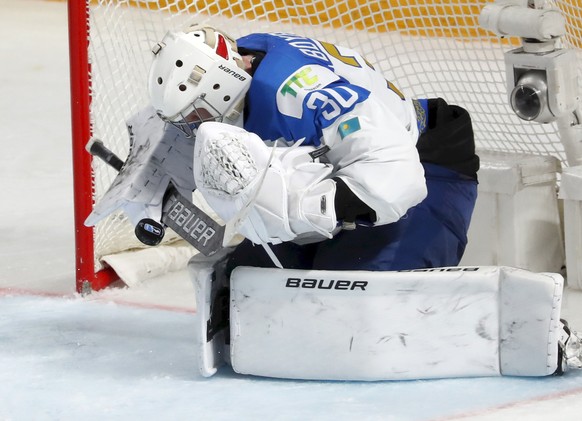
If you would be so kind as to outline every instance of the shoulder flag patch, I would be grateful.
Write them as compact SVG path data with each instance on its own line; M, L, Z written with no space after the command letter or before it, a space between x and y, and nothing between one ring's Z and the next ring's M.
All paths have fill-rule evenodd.
M340 124L338 129L341 139L343 139L350 134L351 134L361 129L360 123L358 117L354 117L341 123Z

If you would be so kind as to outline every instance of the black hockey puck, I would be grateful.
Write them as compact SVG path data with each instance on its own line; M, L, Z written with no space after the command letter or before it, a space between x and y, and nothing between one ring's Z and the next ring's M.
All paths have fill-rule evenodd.
M139 221L135 228L135 234L139 241L146 245L151 246L155 246L159 244L162 240L165 234L165 230L163 226L158 222L150 218L146 218Z

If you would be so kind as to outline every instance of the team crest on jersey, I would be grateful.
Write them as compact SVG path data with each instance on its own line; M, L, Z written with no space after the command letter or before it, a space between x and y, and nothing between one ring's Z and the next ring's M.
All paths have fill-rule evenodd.
M307 65L302 67L283 82L279 88L277 95L277 106L280 113L284 115L301 119L303 112L303 106L305 98L308 93L322 88L339 79L339 77L325 67L317 65Z

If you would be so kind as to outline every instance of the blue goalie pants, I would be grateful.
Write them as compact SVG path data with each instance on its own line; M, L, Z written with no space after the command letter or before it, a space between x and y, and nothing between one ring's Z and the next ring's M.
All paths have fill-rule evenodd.
M427 185L428 195L420 204L410 209L405 216L395 223L375 227L359 226L353 230L342 230L334 238L317 243L305 245L287 243L271 246L275 254L285 268L295 269L342 270L367 270L376 271L399 270L451 266L456 266L460 262L467 243L467 234L477 195L477 181L443 166L427 163L423 163ZM246 239L233 251L228 263L228 271L238 266L275 267L262 246L256 246Z

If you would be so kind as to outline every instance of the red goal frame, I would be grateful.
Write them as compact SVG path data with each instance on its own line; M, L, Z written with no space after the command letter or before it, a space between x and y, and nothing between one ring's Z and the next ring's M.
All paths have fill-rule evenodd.
M76 292L83 293L103 289L119 278L111 268L96 271L94 260L94 231L92 227L86 227L83 222L93 209L93 188L92 156L85 150L85 146L93 134L90 117L91 92L90 67L88 54L89 42L89 14L87 1L82 0L68 0L70 80L72 143L73 173L75 174L73 182L74 195L75 263Z

